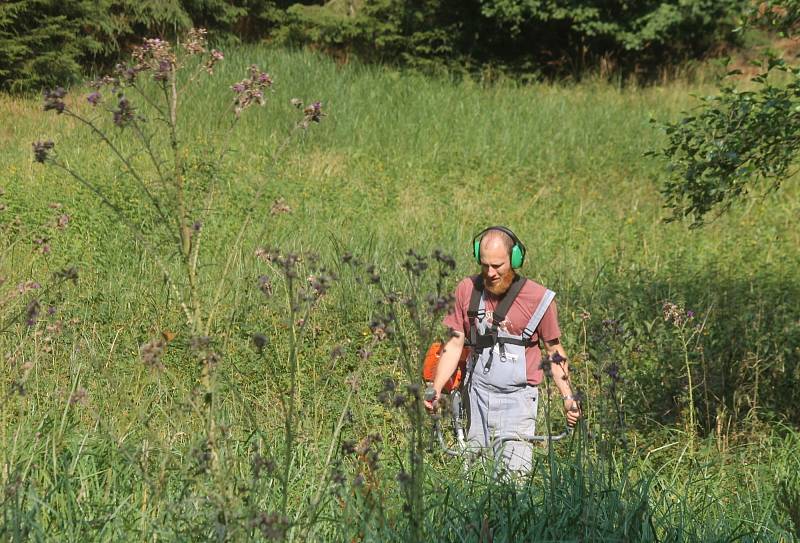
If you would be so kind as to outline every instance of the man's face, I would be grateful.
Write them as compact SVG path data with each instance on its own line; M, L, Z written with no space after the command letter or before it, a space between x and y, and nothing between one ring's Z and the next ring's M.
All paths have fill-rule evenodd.
M486 290L492 294L498 296L504 294L508 289L514 278L514 272L511 267L510 258L507 249L500 243L489 243L485 246L481 247L480 255L481 259L482 275Z

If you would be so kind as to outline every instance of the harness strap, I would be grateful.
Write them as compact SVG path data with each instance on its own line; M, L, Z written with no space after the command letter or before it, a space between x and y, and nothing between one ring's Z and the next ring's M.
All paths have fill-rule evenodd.
M477 319L484 312L483 287L483 281L482 276L478 275L473 281L473 288L467 313L470 324L469 337L468 345L476 347L478 342L477 331L477 327L473 320Z
M506 316L512 305L526 282L526 278L517 275L514 280L494 311L492 320L495 327L505 320Z

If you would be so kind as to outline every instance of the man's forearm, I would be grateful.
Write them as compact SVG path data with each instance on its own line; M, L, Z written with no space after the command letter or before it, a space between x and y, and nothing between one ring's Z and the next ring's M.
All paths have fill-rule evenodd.
M433 387L440 392L445 384L450 378L456 370L464 345L464 334L458 334L450 338L445 344L437 366Z
M563 397L571 396L573 393L569 378L567 363L568 362L564 361L559 363L551 362L551 367L552 377L559 391Z

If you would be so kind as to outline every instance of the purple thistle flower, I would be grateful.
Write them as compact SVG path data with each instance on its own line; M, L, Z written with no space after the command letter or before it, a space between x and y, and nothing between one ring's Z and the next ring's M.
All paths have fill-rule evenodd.
M169 74L172 70L172 64L168 59L163 59L159 61L158 66L153 76L156 81L165 81L169 78Z
M224 59L224 56L222 52L218 50L215 49L211 51L211 56L214 61L220 61Z
M101 98L101 96L99 92L98 91L94 91L87 96L87 101L93 106L97 106Z
M113 121L117 126L122 127L126 126L130 121L134 119L134 109L128 100L123 96L119 98L118 109L113 112Z
M66 107L66 106L63 100L66 95L66 91L61 87L57 87L56 89L48 90L44 92L44 111L54 110L59 114L63 113Z
M693 318L695 314L694 311L688 310L686 313L687 318L691 319Z
M321 101L315 101L304 109L304 117L300 124L304 128L308 127L311 122L320 123L322 117L326 115L322 110Z
M233 85L232 84L231 88L234 92L238 93L242 93L245 89L245 85L242 83L237 83Z
M26 307L25 316L26 314L26 322L29 327L34 326L38 320L40 311L40 304L38 300L35 299L30 301Z
M37 141L32 144L34 153L35 160L40 163L44 163L48 157L49 153L54 147L54 143L51 141Z

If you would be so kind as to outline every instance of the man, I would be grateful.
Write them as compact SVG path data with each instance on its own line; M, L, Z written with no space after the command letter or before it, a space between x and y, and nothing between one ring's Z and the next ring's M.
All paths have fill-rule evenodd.
M559 340L560 333L553 293L538 284L517 275L514 269L523 266L525 247L509 229L495 225L478 234L473 241L474 256L481 266L481 274L463 279L455 289L455 310L444 318L443 324L452 331L452 336L446 343L439 361L433 383L435 398L424 403L429 411L435 410L443 387L456 369L466 342L471 349L462 388L468 413L469 426L467 436L468 445L474 447L488 447L495 438L501 437L534 435L538 398L538 386L543 380L540 345L541 341L549 359L555 361L550 366L553 378L562 398L568 425L574 426L581 414L579 405L571 389L566 361L567 355ZM511 440L503 447L502 458L510 471L525 471L531 464L531 448L528 443Z

